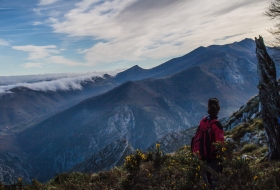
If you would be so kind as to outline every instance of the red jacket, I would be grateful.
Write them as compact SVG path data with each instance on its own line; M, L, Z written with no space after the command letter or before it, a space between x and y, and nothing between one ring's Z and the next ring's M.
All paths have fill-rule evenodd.
M222 126L220 122L217 119L219 118L216 116L212 116L208 115L210 116L204 117L200 122L200 124L201 128L203 126L208 127L204 125L201 123L205 121L205 119L209 121L210 122L212 121L213 121L211 125L211 139L212 143L219 142L224 143L224 131ZM215 159L216 157L216 149L215 145L212 144L211 149L211 153L212 153L210 157L211 159ZM215 121L214 121L213 120L217 120Z

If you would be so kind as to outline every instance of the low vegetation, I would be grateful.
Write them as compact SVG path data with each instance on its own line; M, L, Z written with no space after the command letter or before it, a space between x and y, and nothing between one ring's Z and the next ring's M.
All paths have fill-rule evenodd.
M222 158L222 163L224 167L222 174L213 173L196 155L192 154L189 146L184 146L172 154L163 154L158 143L153 151L145 152L138 150L132 155L126 157L124 166L116 167L109 171L105 171L94 174L72 173L64 173L57 176L53 179L46 183L40 183L34 179L30 185L23 185L21 178L14 185L7 186L1 185L0 189L24 189L29 190L38 189L61 190L66 189L81 190L96 189L109 190L154 189L175 189L179 190L188 189L209 189L202 178L202 173L207 170L211 172L218 180L217 190L222 189L234 190L241 189L268 190L280 189L280 162L268 162L264 159L267 152L267 147L249 143L244 145L240 144L240 138L247 132L253 133L262 129L262 122L258 119L254 119L237 127L226 133L228 139L230 137L235 139L235 143L216 144L218 150L218 157Z
M250 133L254 132L258 132L259 131L264 130L264 128L261 119L257 118L255 119L250 120L247 122L245 122L235 127L231 130L227 131L226 132L225 134L229 137L236 141L240 141L240 138L244 136L246 132L250 132Z

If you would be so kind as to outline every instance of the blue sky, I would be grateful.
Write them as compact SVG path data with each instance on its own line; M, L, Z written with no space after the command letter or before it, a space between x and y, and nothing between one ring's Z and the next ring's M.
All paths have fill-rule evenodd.
M41 74L50 73L80 73L94 71L104 71L128 68L137 64L144 68L150 68L158 65L172 58L181 56L200 46L206 46L214 44L224 44L261 35L269 42L273 39L267 31L275 23L263 15L271 0L144 0L11 0L0 0L0 76Z

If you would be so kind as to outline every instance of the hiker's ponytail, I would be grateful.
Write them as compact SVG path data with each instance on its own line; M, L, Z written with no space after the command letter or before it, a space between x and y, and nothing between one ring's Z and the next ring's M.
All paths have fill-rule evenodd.
M220 109L219 102L217 98L212 98L208 100L208 114L213 115L218 115L218 113Z

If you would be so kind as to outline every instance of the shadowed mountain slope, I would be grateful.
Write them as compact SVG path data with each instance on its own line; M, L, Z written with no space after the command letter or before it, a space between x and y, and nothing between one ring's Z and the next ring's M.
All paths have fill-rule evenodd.
M125 157L133 153L134 150L128 143L125 139L120 139L110 144L104 148L98 151L88 158L86 159L82 162L73 167L69 172L73 172L92 173L96 173L100 171L104 171L112 169L115 166L119 166L123 164L124 162Z
M192 67L169 77L158 79L148 79L141 81L127 82L106 93L86 100L69 109L54 116L17 135L18 137L18 143L24 151L29 153L29 162L33 164L34 168L32 176L36 176L40 180L46 180L53 176L54 174L69 170L75 165L90 157L93 153L122 138L126 139L133 148L146 149L154 142L169 133L186 129L197 124L201 118L206 114L207 101L209 97L217 97L221 102L222 107L220 116L226 115L228 110L237 109L243 101L245 101L251 97L256 93L255 80L251 78L250 71L245 69L248 64L231 66L230 72L235 72L237 76L231 75L232 79L222 72L228 72L228 64L223 64L218 62L210 65ZM217 72L219 75L213 73L213 70Z
M122 81L133 78L136 80L147 78L158 78L168 76L190 68L195 66L202 65L209 63L213 63L226 56L229 55L233 58L247 59L251 62L256 62L255 51L255 42L251 39L247 38L239 42L235 42L231 44L221 45L214 45L207 47L200 47L183 56L176 58L170 60L160 65L150 69L145 69L138 67L140 66L135 66L123 72L119 73L116 77L116 81Z
M80 102L90 97L104 93L122 83L128 81L133 80L131 81L147 78L157 78L166 77L196 66L203 66L208 65L208 73L213 73L220 78L226 75L233 83L239 80L243 80L242 76L239 75L239 69L230 69L233 67L237 67L242 64L248 64L247 69L256 70L256 60L254 51L255 47L254 41L251 39L246 39L242 41L220 46L200 47L189 53L181 57L175 58L151 69L143 69L138 66L135 66L118 74L115 78L105 74L103 78L99 77L94 78L94 82L85 81L82 90L72 90L64 91L60 90L56 91L38 91L29 89L25 87L18 87L11 90L11 93L0 94L0 113L1 117L0 124L0 134L7 134L23 130ZM229 68L223 68L226 70L222 72L219 68L221 64L228 65ZM256 80L256 76L251 78Z
M16 132L21 131L57 113L78 103L83 100L93 96L107 91L117 85L113 82L112 82L110 78L102 78L98 77L94 79L94 82L84 82L82 90L68 90L46 91L40 91L34 90L24 87L18 87L11 89L9 93L0 94L0 113L1 117L0 124L0 134L10 134Z
M111 88L122 81L128 80L139 80L125 83L100 95L85 100L68 109L55 114L47 119L34 123L24 130L17 130L17 141L13 143L16 148L26 153L26 162L32 164L32 171L29 178L36 178L42 181L49 179L55 174L67 171L107 146L119 139L124 139L134 148L145 150L157 140L170 133L175 133L196 125L206 113L207 101L210 97L217 97L220 101L221 106L220 117L229 115L257 93L256 61L253 40L247 39L240 42L222 46L201 47L186 55L172 60L152 69L147 70L135 67L121 73L114 79L100 81L100 87L107 83ZM144 77L156 77L157 79L150 78L140 81Z

